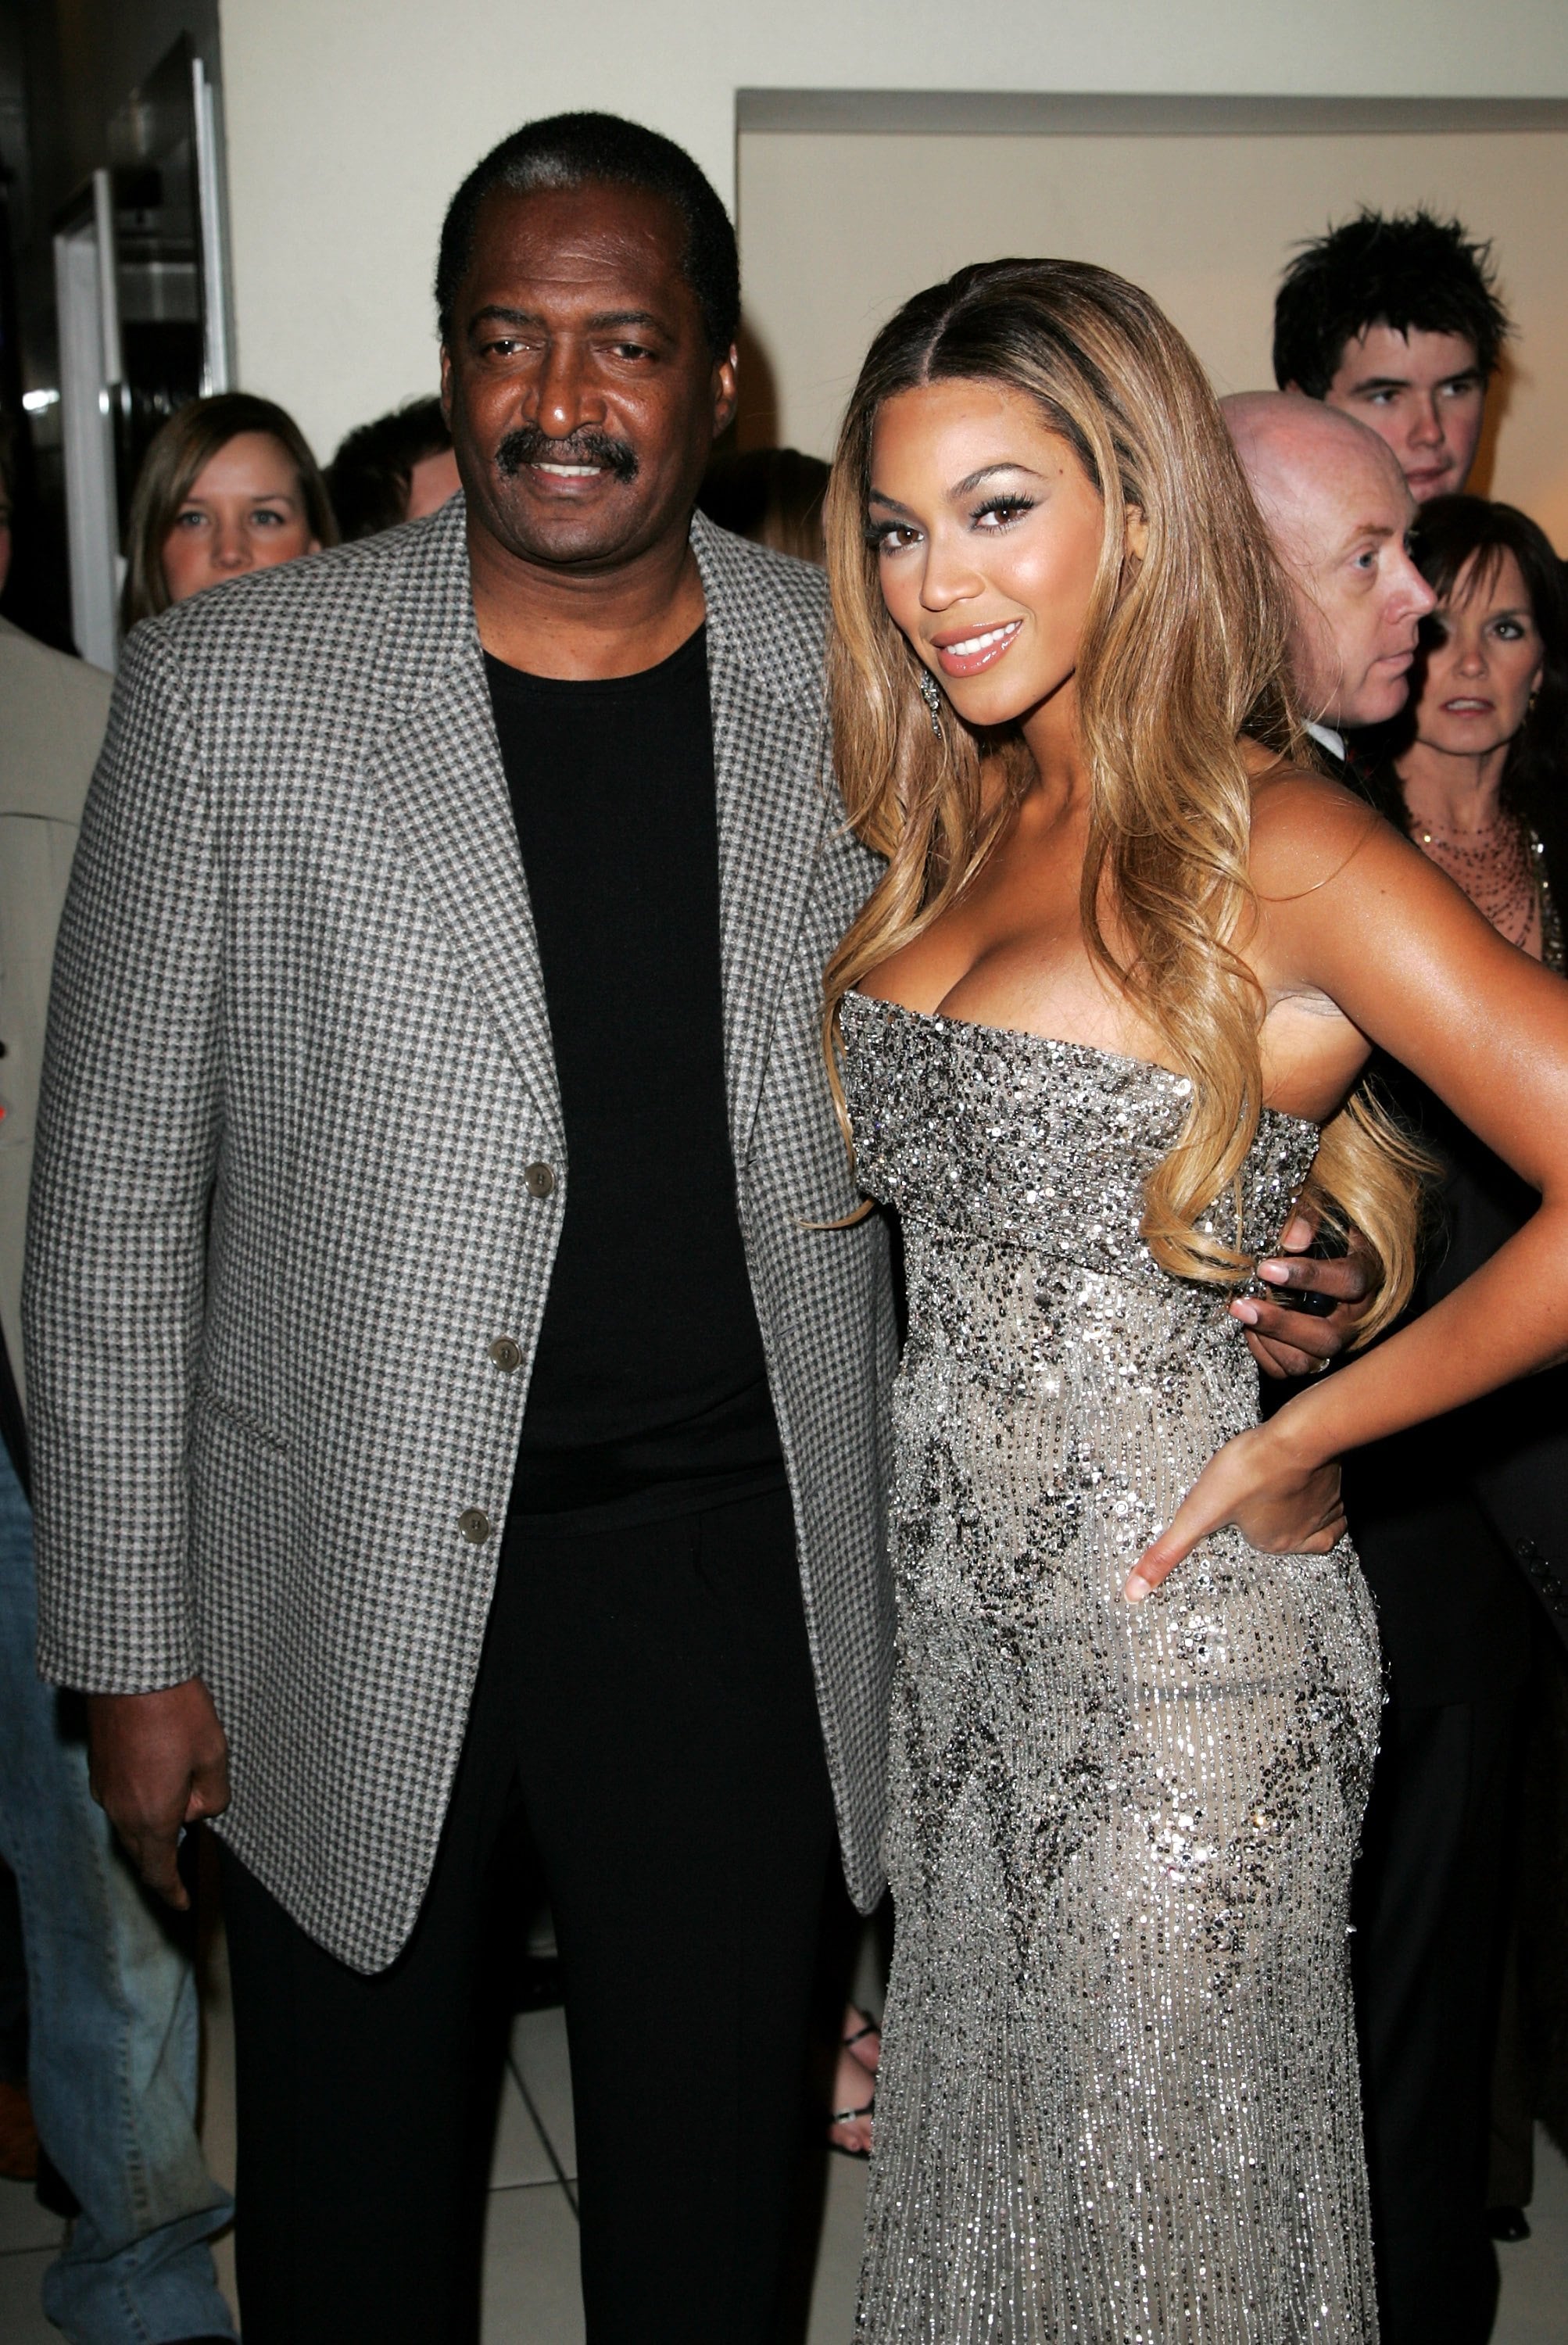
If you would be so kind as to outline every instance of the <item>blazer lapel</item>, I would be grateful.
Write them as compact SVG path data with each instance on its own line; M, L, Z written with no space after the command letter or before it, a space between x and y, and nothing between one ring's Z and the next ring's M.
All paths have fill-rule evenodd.
M466 553L461 566L461 608L444 612L446 645L372 760L370 777L426 897L487 1013L530 1088L557 1148L564 1146L563 1119L538 947L468 594Z
M748 575L698 515L692 537L703 574L708 620L709 673L718 804L724 1035L731 1143L737 1164L744 1166L760 1097L779 1001L797 943L830 813L827 721L820 698L802 706L779 691L756 655L759 634L767 634L766 584Z
M769 653L779 621L744 550L696 517L692 536L705 585L718 809L723 1018L730 1135L737 1165L744 1164L763 1085L775 1016L800 930L832 804L826 713L820 695L819 647L812 647L809 675L781 673L801 665L799 645ZM461 523L441 529L442 569L422 607L422 675L372 764L372 778L429 901L561 1148L565 1142L540 959L470 603Z

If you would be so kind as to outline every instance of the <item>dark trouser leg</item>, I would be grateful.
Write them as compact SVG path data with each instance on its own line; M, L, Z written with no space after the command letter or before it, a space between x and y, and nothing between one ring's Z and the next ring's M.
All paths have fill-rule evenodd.
M1512 1826L1516 1697L1470 1703L1388 1707L1357 1885L1357 1985L1383 2345L1485 2345L1495 2308L1498 2270L1486 2221L1489 2085L1500 1988L1500 1916Z
M478 2335L479 2274L487 2164L501 2070L501 2034L487 2024L485 1932L489 1861L504 1817L514 1765L504 1740L491 1739L489 1720L511 1710L488 1649L434 1875L411 1943L387 1972L367 1977L342 1965L313 1942L227 1850L223 1889L235 1996L239 2157L237 2259L246 2345L473 2345Z
M19 1899L15 1881L8 1866L0 1862L0 2082L25 2087L27 2080L27 2007L25 1966L23 1947Z
M513 1536L498 1615L517 1658L519 1763L526 1804L548 1881L562 1957L575 2100L588 2345L761 2345L772 2337L799 2128L814 1954L834 1825L805 1629L790 1508L782 1494L630 1532L548 1540Z
M1517 1903L1512 1881L1505 1891L1512 1912L1504 1960L1490 2104L1490 2133L1486 2198L1489 2210L1525 2209L1532 2197L1534 2130L1532 2102L1532 2072L1521 1995Z

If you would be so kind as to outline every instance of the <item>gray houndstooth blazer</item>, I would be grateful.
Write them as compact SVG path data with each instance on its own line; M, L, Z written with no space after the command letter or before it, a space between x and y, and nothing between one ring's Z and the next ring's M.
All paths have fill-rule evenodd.
M429 521L200 594L132 636L90 797L57 949L29 1228L25 1317L36 1468L42 1673L82 1690L150 1690L200 1673L230 1737L234 1801L220 1828L241 1858L321 1944L361 1970L390 1963L412 1929L433 1863L481 1651L533 1355L571 1175L536 946L473 621L460 500ZM808 1622L850 1885L862 1903L878 1893L891 1616L882 1526L893 1331L883 1230L819 1230L857 1202L820 1059L820 973L876 870L841 826L822 692L824 584L813 570L741 543L697 519L692 534L706 588L719 818L724 1033L741 1225L795 1503ZM517 1339L524 1369L502 1373L487 1349L498 1334ZM544 1160L557 1175L553 1195L532 1194L524 1170ZM474 1509L496 1528L477 1546L458 1527Z

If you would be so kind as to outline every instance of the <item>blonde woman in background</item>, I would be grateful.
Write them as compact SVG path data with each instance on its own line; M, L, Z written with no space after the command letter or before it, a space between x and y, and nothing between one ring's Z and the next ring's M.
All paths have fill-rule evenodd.
M298 425L281 406L244 392L227 392L190 402L175 412L148 446L133 494L127 533L127 572L120 609L124 631L214 584L336 544L339 533L322 475Z
M1410 845L1340 787L1307 771L1285 665L1289 603L1217 408L1194 356L1145 294L1080 263L1016 261L972 269L910 302L875 342L849 409L828 502L837 758L851 821L889 868L829 970L829 1019L862 1186L902 1218L911 1323L896 1396L893 1544L899 1609L888 1854L897 1913L859 2325L866 2339L1290 2345L1377 2335L1347 1955L1348 1891L1381 1700L1375 1622L1339 1506L1339 1455L1568 1352L1568 1013L1559 984L1509 947ZM1383 1268L1372 1334L1410 1292L1420 1158L1357 1088L1372 1039L1405 1061L1543 1195L1539 1213L1472 1283L1260 1426L1244 1290L1299 1198L1364 1232Z

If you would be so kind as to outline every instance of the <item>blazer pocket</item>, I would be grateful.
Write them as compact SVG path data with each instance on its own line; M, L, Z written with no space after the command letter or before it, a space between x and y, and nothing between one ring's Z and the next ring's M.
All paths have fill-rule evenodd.
M289 1457L293 1445L290 1436L261 1421L249 1412L219 1396L209 1385L198 1384L195 1397L195 1410L199 1421L202 1416L240 1435L250 1446L278 1457Z

